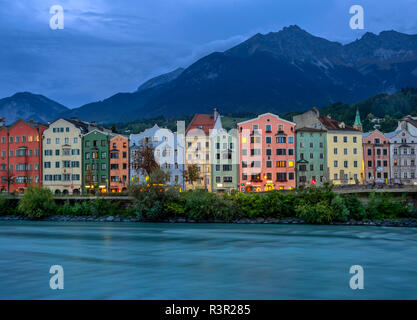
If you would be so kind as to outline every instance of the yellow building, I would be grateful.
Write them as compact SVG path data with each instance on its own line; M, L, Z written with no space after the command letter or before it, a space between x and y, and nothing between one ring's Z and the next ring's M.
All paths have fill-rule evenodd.
M192 165L197 165L200 174L198 179L194 182L185 181L185 186L186 190L200 188L205 189L211 192L212 190L211 164L212 164L210 156L210 144L211 134L222 129L220 115L215 108L214 114L197 114L195 115L187 128L185 136L185 171Z
M327 135L327 159L329 179L334 185L347 184L363 184L363 160L362 137L362 133L350 127L346 128L342 122L340 130L328 130Z

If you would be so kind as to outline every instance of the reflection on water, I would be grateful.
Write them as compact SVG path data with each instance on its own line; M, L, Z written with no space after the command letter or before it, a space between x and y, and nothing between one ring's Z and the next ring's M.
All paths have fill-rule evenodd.
M0 299L346 299L417 299L417 229L340 226L266 225L172 224L149 224L28 222L0 222ZM65 289L60 291L54 291L49 288L49 267L57 264L63 266L65 274ZM365 290L351 290L349 286L349 267L357 264L363 266L365 273Z

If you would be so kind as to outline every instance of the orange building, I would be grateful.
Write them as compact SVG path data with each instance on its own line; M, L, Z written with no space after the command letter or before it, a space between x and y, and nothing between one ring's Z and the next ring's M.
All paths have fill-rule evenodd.
M121 135L116 135L110 139L109 149L110 159L110 175L109 188L110 192L122 192L126 191L129 183L129 139Z

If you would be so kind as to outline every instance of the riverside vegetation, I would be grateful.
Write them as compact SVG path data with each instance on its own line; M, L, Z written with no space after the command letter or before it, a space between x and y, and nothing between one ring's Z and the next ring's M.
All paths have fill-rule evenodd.
M325 224L350 221L369 221L389 219L394 220L404 218L417 218L417 209L407 203L405 196L396 198L387 193L371 193L365 206L355 194L345 195L339 195L333 192L331 185L294 190L285 194L275 190L263 194L255 193L236 193L219 195L200 190L193 190L180 193L177 189L161 187L159 183L158 184L141 185L131 186L129 192L133 199L132 204L123 206L121 201L102 198L88 200L67 202L59 206L55 202L52 192L48 189L40 187L30 187L20 200L0 195L0 215L7 216L13 215L34 219L41 219L50 216L79 216L102 217L111 216L130 217L142 221L166 221L170 219L181 219L181 221L217 221L232 222L241 219L255 220L260 218L265 219L297 219L301 222L313 224Z

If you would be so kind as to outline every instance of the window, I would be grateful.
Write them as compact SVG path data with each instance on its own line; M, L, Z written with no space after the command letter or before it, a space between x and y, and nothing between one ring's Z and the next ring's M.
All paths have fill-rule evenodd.
M334 154L337 155L338 153L338 149L336 148L334 148Z
M288 149L288 155L294 155L294 149Z
M344 167L347 168L348 168L348 161L345 160L344 163Z
M348 140L347 136L344 136L343 138L343 142L346 143L348 142Z
M271 144L272 142L272 137L268 136L266 138L266 144Z
M276 155L281 156L285 156L286 154L286 149L276 149Z
M55 138L55 144L60 144L60 138Z
M78 139L76 136L73 140L73 143L76 144L78 143Z
M286 143L286 137L278 137L280 136L276 137L276 142L277 144L281 144Z
M288 174L279 172L277 173L276 174L276 180L279 181L286 181L287 179L287 175Z
M353 138L353 143L357 143L357 138L355 135Z
M271 156L272 154L272 149L268 148L267 150L266 148L266 154L267 156Z
M60 155L60 150L58 149L55 150L55 155L58 156Z
M354 161L354 167L357 168L358 166L358 161Z
M272 129L270 124L267 124L266 127L266 132L268 133L272 132Z
M70 168L71 166L71 162L66 160L64 161L62 161L63 166L61 167L66 168Z
M272 168L272 161L270 160L266 160L266 168Z
M372 161L368 161L368 167L372 167Z
M233 182L233 178L229 176L225 176L224 178L223 176L223 182L226 183L232 183Z
M101 158L104 159L108 158L107 157L107 153L106 152L102 152L101 154Z
M337 136L333 136L333 142L336 143L338 142L338 140Z
M289 144L293 144L294 142L294 138L295 137L292 136L288 137L288 142Z
M58 161L56 162L55 163L55 168L60 168L60 162Z
M336 160L334 160L334 167L338 167L338 161Z
M281 167L279 168L286 167L286 161L277 161L276 163L276 167Z

